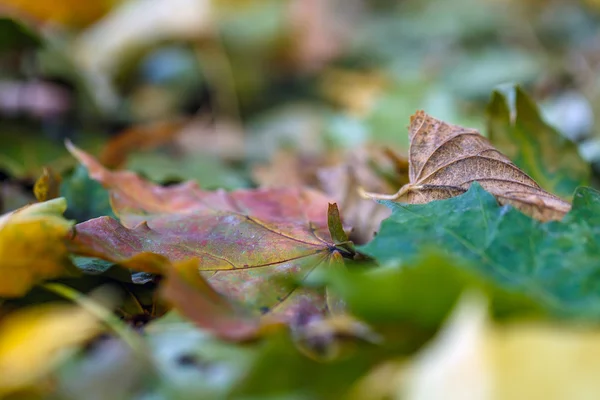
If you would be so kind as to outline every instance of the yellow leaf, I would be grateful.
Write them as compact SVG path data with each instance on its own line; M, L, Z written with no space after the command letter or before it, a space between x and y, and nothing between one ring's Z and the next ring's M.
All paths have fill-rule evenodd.
M66 247L65 240L73 226L73 222L65 220L62 215L66 208L66 202L63 197L45 202L26 206L11 213L0 216L0 297L12 297L24 295L32 286L41 281L65 275L71 265Z
M71 305L53 304L24 309L9 315L0 322L0 396L19 390L26 389L50 371L60 359L63 350L81 343L89 339L98 333L101 326L96 318L81 308Z
M600 329L575 324L539 322L514 322L501 325L490 322L486 310L486 304L481 297L471 295L462 299L447 323L434 339L411 360L384 364L375 370L354 389L356 394L368 394L362 399L406 399L410 400L439 399L451 400L458 399L486 400L517 399L539 400L564 399L595 399L600 391Z

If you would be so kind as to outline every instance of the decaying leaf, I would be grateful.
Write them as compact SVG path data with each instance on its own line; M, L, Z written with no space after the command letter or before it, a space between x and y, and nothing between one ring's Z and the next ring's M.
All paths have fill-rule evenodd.
M233 340L242 340L255 337L264 326L258 318L246 314L241 310L236 308L226 299L219 294L198 274L198 270L202 268L197 259L191 259L170 265L164 272L166 276L165 280L161 285L161 295L182 313L199 326L221 338Z
M18 311L0 320L0 396L26 387L49 372L60 356L60 350L79 344L92 337L100 331L101 326L95 317L80 307L69 305L48 304Z
M559 220L570 210L570 204L545 191L532 179L517 167L505 156L493 147L488 141L475 130L449 124L429 116L422 110L411 117L409 132L410 147L409 162L409 173L410 183L404 186L395 195L365 194L372 198L399 201L415 204L421 204L455 196L467 191L471 183L477 181L488 191L494 195L501 204L510 204L524 213L542 221Z
M193 181L165 188L151 184L130 172L110 172L89 155L69 144L70 151L87 167L91 177L99 181L109 190L113 207L122 224L108 217L101 217L77 225L73 244L79 253L103 258L120 263L143 252L159 253L172 261L180 261L195 257L200 260L198 269L217 291L245 304L262 313L272 312L282 315L294 315L296 306L306 308L308 304L316 313L325 310L324 294L307 288L297 288L291 280L302 279L321 264L326 266L329 259L336 251L350 256L347 246L337 247L328 230L327 218L328 198L314 190L294 188L223 191L202 191Z
M65 238L72 228L73 222L64 219L62 215L66 208L66 202L62 197L46 202L30 205L0 217L0 296L7 297L20 296L27 292L31 287L40 281L53 278L67 274L71 266L65 242Z

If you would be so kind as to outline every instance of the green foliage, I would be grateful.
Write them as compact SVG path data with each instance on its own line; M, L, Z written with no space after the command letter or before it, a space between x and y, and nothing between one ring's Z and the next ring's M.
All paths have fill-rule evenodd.
M476 290L481 293L485 293L490 300L492 310L497 317L506 317L521 313L531 316L542 312L538 304L529 294L501 287L495 280L479 271L467 267L464 262L451 260L432 249L433 254L425 255L413 260L403 267L394 266L381 268L372 268L367 270L340 272L330 276L330 285L347 303L352 312L365 320L375 324L386 324L395 323L408 324L425 329L436 329L442 323L461 295L467 290Z
M536 105L521 88L516 87L513 94L509 92L505 95L499 91L494 91L487 110L488 116L488 135L493 145L510 158L514 163L531 177L544 189L564 198L570 198L577 187L588 184L590 173L590 165L582 159L575 144L561 135L553 128L544 122ZM514 96L513 102L509 101L508 96Z
M600 192L587 188L578 189L574 197L573 209L559 222L540 223L507 206L499 206L495 198L474 183L468 192L463 195L443 201L435 201L425 205L386 204L394 210L392 216L383 223L380 232L372 242L361 249L384 264L410 265L410 261L420 254L435 249L450 257L470 262L470 267L489 277L500 285L529 295L557 313L573 316L600 318L599 275L597 260L600 253L600 244L593 238L600 233Z

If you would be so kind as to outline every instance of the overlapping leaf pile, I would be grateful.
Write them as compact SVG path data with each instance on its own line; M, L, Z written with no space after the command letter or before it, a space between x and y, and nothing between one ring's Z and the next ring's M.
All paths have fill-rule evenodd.
M600 193L600 157L599 34L598 1L362 0L90 0L5 0L0 5L0 371L0 399L98 400L227 399L337 400L444 399L594 399L600 391ZM519 82L526 90L501 82Z
M129 172L111 173L85 153L71 146L71 150L88 169L91 176L108 188L115 213L119 216L121 224L110 217L100 217L77 225L73 246L80 253L123 264L131 264L131 259L145 253L160 254L172 262L197 258L197 264L188 264L193 273L202 273L216 290L263 313L289 314L289 319L302 308L303 312L312 313L325 311L325 299L316 291L295 287L293 280L302 280L320 265L329 265L335 252L352 257L353 253L341 226L337 212L330 210L328 219L328 199L318 192L308 189L267 189L209 192L200 190L194 182L165 188L150 183ZM335 227L343 242L338 248L329 231ZM280 284L272 284L275 279L281 279ZM290 284L284 283L286 276Z
M111 397L135 399L150 395L168 398L246 398L250 397L379 399L402 395L411 398L447 390L453 373L473 380L484 399L496 384L512 396L523 392L508 385L505 359L509 356L517 369L524 349L556 332L557 340L576 341L585 336L590 349L599 346L596 331L589 337L569 324L574 319L592 329L600 322L600 193L586 186L574 190L572 204L543 189L528 175L541 176L547 190L568 187L560 177L544 179L549 158L520 161L523 171L493 146L502 134L495 130L489 141L476 131L452 125L419 112L411 119L408 172L401 159L389 152L397 175L385 181L371 169L369 187L389 188L391 182L405 183L396 195L369 194L392 210L373 239L356 249L350 239L353 229L368 231L374 225L361 214L373 211L357 194L362 190L355 172L353 192L331 190L334 199L311 187L277 185L231 191L202 189L193 181L163 187L128 171L109 171L90 155L67 142L67 147L82 165L63 180L48 169L35 186L39 202L0 218L0 294L6 299L0 305L0 394L40 397L74 398L102 393L117 373L120 383L111 385ZM523 103L517 103L517 127L504 120L504 130L531 138L519 124ZM460 355L452 371L441 368L451 352ZM588 180L586 171L570 176L571 188ZM77 224L62 217L65 203L65 195ZM528 318L533 328L509 322L513 317ZM443 378L432 387L429 376L436 367ZM352 214L355 228L343 225L344 210ZM513 334L520 339L526 330L532 342L510 341ZM449 328L438 329L457 306ZM562 384L560 393L571 394L578 388ZM537 369L523 371L535 381L541 372ZM501 109L497 94L489 110ZM321 172L324 177L336 170L326 166ZM64 348L79 349L65 357ZM439 367L429 365L431 357L439 361ZM341 215L334 201L344 204ZM581 377L581 384L598 385ZM97 288L112 287L109 294ZM452 335L454 328L464 339ZM469 369L473 361L481 368Z

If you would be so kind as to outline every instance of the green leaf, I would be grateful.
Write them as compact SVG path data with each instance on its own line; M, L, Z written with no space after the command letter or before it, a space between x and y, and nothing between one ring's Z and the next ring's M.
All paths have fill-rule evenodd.
M432 249L469 262L470 267L484 274L501 286L527 293L552 311L562 315L583 317L600 318L600 270L598 260L600 256L600 244L596 238L600 233L600 192L587 188L578 189L574 197L573 208L562 221L543 223L532 219L509 206L499 206L493 196L474 183L466 194L446 200L433 202L423 205L409 205L385 202L393 211L392 216L383 222L380 232L373 241L362 248L365 253L372 256L385 265L408 265L414 257Z
M328 209L328 227L332 238L335 243L340 243L345 242L349 240L347 235L343 228L343 226L340 217L339 210L336 203L330 203Z
M542 311L532 299L526 294L508 290L498 286L493 280L479 271L467 268L465 264L442 256L435 251L403 268L374 268L361 271L353 271L349 269L336 271L330 275L329 280L331 289L342 298L353 313L367 322L375 324L384 324L397 323L415 326L425 329L437 329L445 319L463 292L469 289L474 289L487 295L495 316L504 317L524 312L530 315Z
M339 245L338 250L344 249L348 251L347 255L351 255L356 253L353 243L349 241L348 236L344 230L338 207L336 203L330 203L328 209L327 215L329 232L332 238L333 242L337 245Z
M108 192L96 181L91 179L88 174L87 169L83 166L79 165L73 172L71 176L63 181L60 190L61 195L67 199L68 208L65 214L67 218L76 220L79 222L102 216L109 216L115 218L110 204Z
M590 165L580 157L576 145L543 121L535 104L522 89L516 86L514 109L510 106L510 100L498 90L494 92L487 110L488 116L488 135L493 145L508 157L520 168L532 178L544 189L559 196L569 198L577 187L588 183L590 175Z

